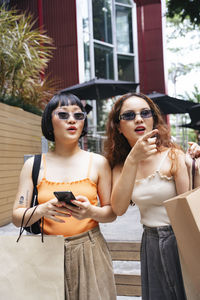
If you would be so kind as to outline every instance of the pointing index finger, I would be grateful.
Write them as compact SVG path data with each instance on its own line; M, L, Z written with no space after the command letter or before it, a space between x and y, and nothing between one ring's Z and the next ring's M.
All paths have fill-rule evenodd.
M156 129L152 130L151 132L149 132L143 136L143 140L147 141L149 138L154 137L154 135L158 133L158 129Z

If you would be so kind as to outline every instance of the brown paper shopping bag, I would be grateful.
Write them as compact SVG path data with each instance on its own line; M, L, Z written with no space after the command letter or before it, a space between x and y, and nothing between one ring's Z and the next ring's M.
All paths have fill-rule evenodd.
M42 242L40 236L28 236L22 235L18 243L16 242L17 238L16 236L0 236L0 299L5 300L34 300L38 299L45 300L64 300L64 238L55 236L44 236L44 242Z
M182 269L184 281L186 289L187 297L192 300L200 299L200 188L196 189L177 196L168 200L164 203L174 231L177 241L179 250Z

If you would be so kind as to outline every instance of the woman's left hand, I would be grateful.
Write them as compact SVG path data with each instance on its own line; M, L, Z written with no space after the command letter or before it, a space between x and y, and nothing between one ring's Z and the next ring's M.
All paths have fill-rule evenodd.
M90 202L87 197L81 195L77 196L76 195L76 200L70 200L78 207L76 207L66 204L62 205L66 207L71 215L72 216L80 220L87 218L91 218L92 214L92 206Z

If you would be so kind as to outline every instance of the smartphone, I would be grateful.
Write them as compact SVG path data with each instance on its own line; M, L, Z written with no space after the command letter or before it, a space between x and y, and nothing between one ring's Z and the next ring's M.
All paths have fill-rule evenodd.
M76 205L71 202L71 200L76 200L75 196L74 195L71 191L55 191L54 194L59 201L62 201L66 203L67 204L77 207Z

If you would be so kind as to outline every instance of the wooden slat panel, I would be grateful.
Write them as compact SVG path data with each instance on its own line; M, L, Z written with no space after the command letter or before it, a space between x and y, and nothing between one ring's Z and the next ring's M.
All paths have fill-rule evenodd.
M0 219L0 226L3 226L8 224L12 222L12 217L11 216L3 218L5 217L1 216Z
M4 218L8 219L6 218L12 218L12 209L9 209L9 210L1 212L0 210L0 219L6 219Z
M37 119L33 121L31 118L27 118L19 117L18 115L17 119L14 114L7 112L3 111L0 111L0 122L4 124L13 124L15 126L25 128L27 127L28 128L34 127L38 129L40 129L40 123L39 124L38 120L40 121L41 119L42 118L38 116ZM30 121L31 119L31 123Z
M119 242L113 241L109 241L107 242L109 250L127 251L140 251L140 242L134 241L127 241Z
M10 125L0 122L0 127L2 131L6 131L8 133L12 132L20 134L22 136L32 135L33 136L38 136L41 132L40 128L36 127L36 126L28 128L28 124L26 127L27 128L20 127L13 124L11 125L10 123Z
M9 129L9 132L12 126L14 131L17 127L17 129L22 130L27 129L25 130L30 130L32 129L38 132L38 135L41 130L41 127L39 123L35 124L33 124L29 123L29 120L25 119L26 120L22 120L13 116L12 121L10 120L12 119L5 116L0 116L0 128L4 128L4 127Z
M33 114L23 110L23 109L16 107L8 105L1 103L0 104L0 115L4 115L6 112L11 115L10 116L12 119L13 115L14 115L16 119L16 115L19 118L26 120L30 122L31 119L33 123L35 121L36 125L38 123L38 119L42 118L41 117L37 115Z
M18 151L14 151L14 150L12 151L0 151L0 157L17 158L22 158L22 153Z
M18 184L9 184L11 183L8 184L0 185L0 189L1 193L4 191L17 190L18 186Z
M1 202L6 201L8 201L9 197L15 198L16 192L17 194L17 189L12 189L3 191L1 190L0 196L0 200Z
M41 153L41 117L28 112L26 112L19 108L13 107L0 103L0 192L0 224L4 225L3 223L11 220L12 210L13 203L17 192L20 172L24 162L24 155Z
M117 293L118 296L141 296L141 287L139 286L122 285L121 285L116 285Z
M14 166L14 164L10 165L6 164L0 164L0 173L2 173L6 171L12 173L10 172L17 170L15 171L20 171L22 166L22 165L20 162L19 164L15 164Z
M20 151L18 152L28 153L30 150L30 146L31 148L33 153L38 150L38 146L40 147L40 143L38 143L38 145L39 146L33 144L32 147L29 143L29 145L23 145L20 143L17 145L12 143L12 140L10 140L10 144L4 143L5 144L0 143L0 147L1 151L5 151L6 152L11 150L16 152Z
M28 140L32 141L34 139L35 141L35 138L37 142L37 139L40 143L40 137L36 135L34 135L34 132L30 132L30 133L26 135L13 132L5 131L0 130L0 136L4 138L5 137L13 138L21 140Z
M128 241L128 242L122 241L124 242L118 242L108 241L107 243L109 248L112 259L113 260L124 261L140 261L140 247L141 243L139 242ZM139 275L121 274L115 274L115 280L117 292L118 297L119 296L141 296L141 276Z
M140 254L139 252L129 251L110 251L110 252L112 259L112 260L125 261L139 261L140 259Z
M15 163L22 164L24 162L24 158L23 157L19 158L11 158L7 157L9 158L4 158L0 157L0 164L17 164Z
M35 140L23 140L20 138L21 139L15 138L17 139L8 137L4 134L4 135L0 140L0 145L4 144L13 145L21 145L30 147L30 148L34 146L40 147L41 145L40 141L39 139ZM0 132L1 134L1 130Z
M19 177L20 173L20 170L13 170L9 171L11 170L6 170L4 171L0 170L0 178L3 178L8 177L6 178L11 177L15 177L13 176L18 177Z
M141 277L140 275L136 275L122 274L115 274L115 280L116 284L120 284L133 285L139 285L140 287L141 283Z
M130 261L139 261L140 259L140 242L108 242L108 247L110 251L111 256L113 260Z
M16 177L11 177L1 178L0 185L1 186L5 184L15 184L19 182L19 178L15 176Z
M4 197L0 196L0 210L1 212L1 207L6 205L11 204L13 206L15 198L16 198L16 192L14 192L14 194L8 197Z
M3 204L5 205L0 205L0 207L1 213L8 212L6 211L11 211L13 207L13 203L11 202L12 203Z

